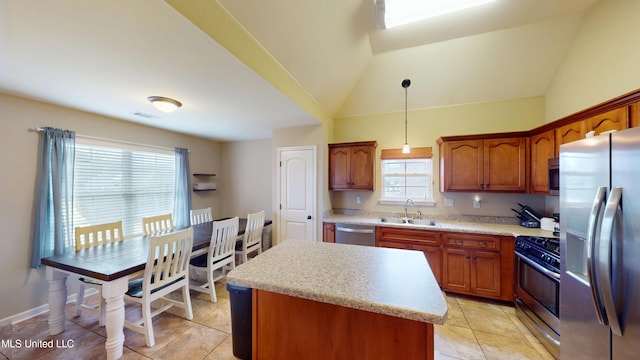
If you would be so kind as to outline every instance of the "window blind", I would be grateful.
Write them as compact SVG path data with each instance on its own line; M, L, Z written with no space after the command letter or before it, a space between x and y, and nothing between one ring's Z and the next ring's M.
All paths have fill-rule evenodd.
M142 217L173 212L175 164L173 151L150 147L125 145L120 143L82 139L78 139L76 146L74 185L74 227L97 224L122 220L125 237L135 236L142 233Z

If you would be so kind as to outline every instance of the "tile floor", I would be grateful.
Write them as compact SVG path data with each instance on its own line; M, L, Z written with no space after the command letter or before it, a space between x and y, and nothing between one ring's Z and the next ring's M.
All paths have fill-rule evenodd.
M449 306L449 315L445 326L435 326L435 359L458 359L462 360L479 359L554 359L516 318L513 307L450 295L446 298ZM144 335L125 329L125 346L123 359L168 359L211 360L236 359L232 353L229 295L222 283L217 286L218 302L212 304L206 294L191 292L194 321L185 321L179 308L154 318L155 347L146 348ZM48 313L0 329L0 359L106 359L104 347L106 333L104 327L99 327L95 317L86 313L77 318L71 316L75 304L67 304L66 331L56 336L48 335ZM52 340L58 345L51 349L25 347L30 340ZM139 308L134 304L126 304L126 318L139 316ZM22 342L22 348L17 348L18 341ZM8 340L13 340L13 347Z

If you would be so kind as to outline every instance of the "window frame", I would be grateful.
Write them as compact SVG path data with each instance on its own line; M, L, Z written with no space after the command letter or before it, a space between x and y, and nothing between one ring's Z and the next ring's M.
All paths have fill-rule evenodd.
M122 220L125 239L142 235L142 217L157 215L163 213L173 213L174 207L175 185L175 153L173 149L162 148L87 137L87 138L76 138L76 159L74 167L74 210L73 229L78 226L93 225L100 223ZM147 157L156 159L156 163L163 162L162 172L163 180L163 191L164 195L160 201L164 206L158 210L150 211L132 206L128 209L126 204L121 205L124 209L119 215L99 217L92 216L90 211L95 211L95 207L89 210L89 215L81 216L82 206L78 202L81 192L76 190L78 186L83 186L78 183L79 178L78 169L78 155L83 156L82 151L87 151L88 147L108 149L112 149L116 152L135 154L133 158L129 155L123 155L132 159L137 156L143 158ZM133 188L130 181L121 185L120 197L135 202L134 197L127 195L127 191L122 189L129 189L130 194ZM121 172L131 178L135 175L134 171L141 171L135 168L135 162L128 162L129 167ZM113 198L108 198L106 205L113 205ZM113 197L118 197L117 192L113 192ZM152 185L148 188L158 189ZM124 178L119 180L125 182ZM104 151L105 156L108 151ZM136 185L141 186L141 182Z
M401 149L383 149L381 153L380 162L380 172L381 190L380 197L378 200L378 204L383 205L404 205L408 199L411 199L414 205L419 206L436 206L436 202L434 199L434 173L431 147L423 147L419 148L412 148L410 154L403 154ZM426 165L428 171L426 175L429 177L431 184L430 186L431 192L426 194L428 198L415 198L407 197L400 199L384 197L384 184L385 182L384 161L411 160L419 160L420 158L431 162L430 170L428 161ZM406 179L406 171L404 174ZM406 189L406 182L404 186Z

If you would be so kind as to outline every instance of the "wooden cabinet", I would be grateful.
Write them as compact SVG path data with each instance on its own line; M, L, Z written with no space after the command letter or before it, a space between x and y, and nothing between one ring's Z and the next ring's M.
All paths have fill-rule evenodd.
M455 191L517 192L526 192L526 138L513 138L456 140L452 141L440 140L440 186L442 192Z
M378 144L374 141L368 142L362 142L335 144L329 144L329 190L362 190L375 191L375 149Z
M584 138L586 133L586 122L582 120L567 124L556 129L556 144L555 157L559 156L559 146L563 144L579 140Z
M328 242L335 243L335 224L333 223L323 223L323 240L324 242Z
M631 128L640 126L640 102L632 103L629 107L629 127Z
M556 140L555 157L559 157L559 149L560 145L579 140L584 139L587 133L594 131L594 136L603 132L613 130L623 130L629 128L629 108L625 106L596 115L583 120L576 121L562 126L556 129Z
M442 287L442 260L441 239L441 233L427 230L399 228L395 227L376 227L376 246L383 247L404 249L422 251L424 254L438 284Z
M548 160L555 157L555 130L550 130L540 134L534 135L530 138L530 152L531 156L530 165L530 193L547 194L549 190L548 175Z
M423 251L436 280L441 288L447 291L513 302L514 296L515 271L514 264L514 237L469 233L463 233L406 228L402 227L385 227L377 226L376 231L376 246L383 247Z
M513 246L514 240L510 237L463 233L452 233L448 232L443 234L442 286L444 290L508 301L513 301L514 291L514 264Z
M586 132L595 131L594 135L598 135L603 132L613 130L623 130L629 128L629 123L628 108L625 106L591 117L586 120Z

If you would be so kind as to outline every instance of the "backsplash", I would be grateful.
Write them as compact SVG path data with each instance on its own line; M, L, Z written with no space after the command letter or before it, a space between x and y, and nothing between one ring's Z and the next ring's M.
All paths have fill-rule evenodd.
M519 220L515 217L487 216L451 214L423 214L423 218L441 221L473 222L478 223L485 223L509 225L517 225ZM325 215L343 215L352 216L375 217L401 217L404 215L400 212L382 212L370 211L359 209L342 209L339 208L328 211ZM417 218L418 216L417 212L409 212L409 217Z

